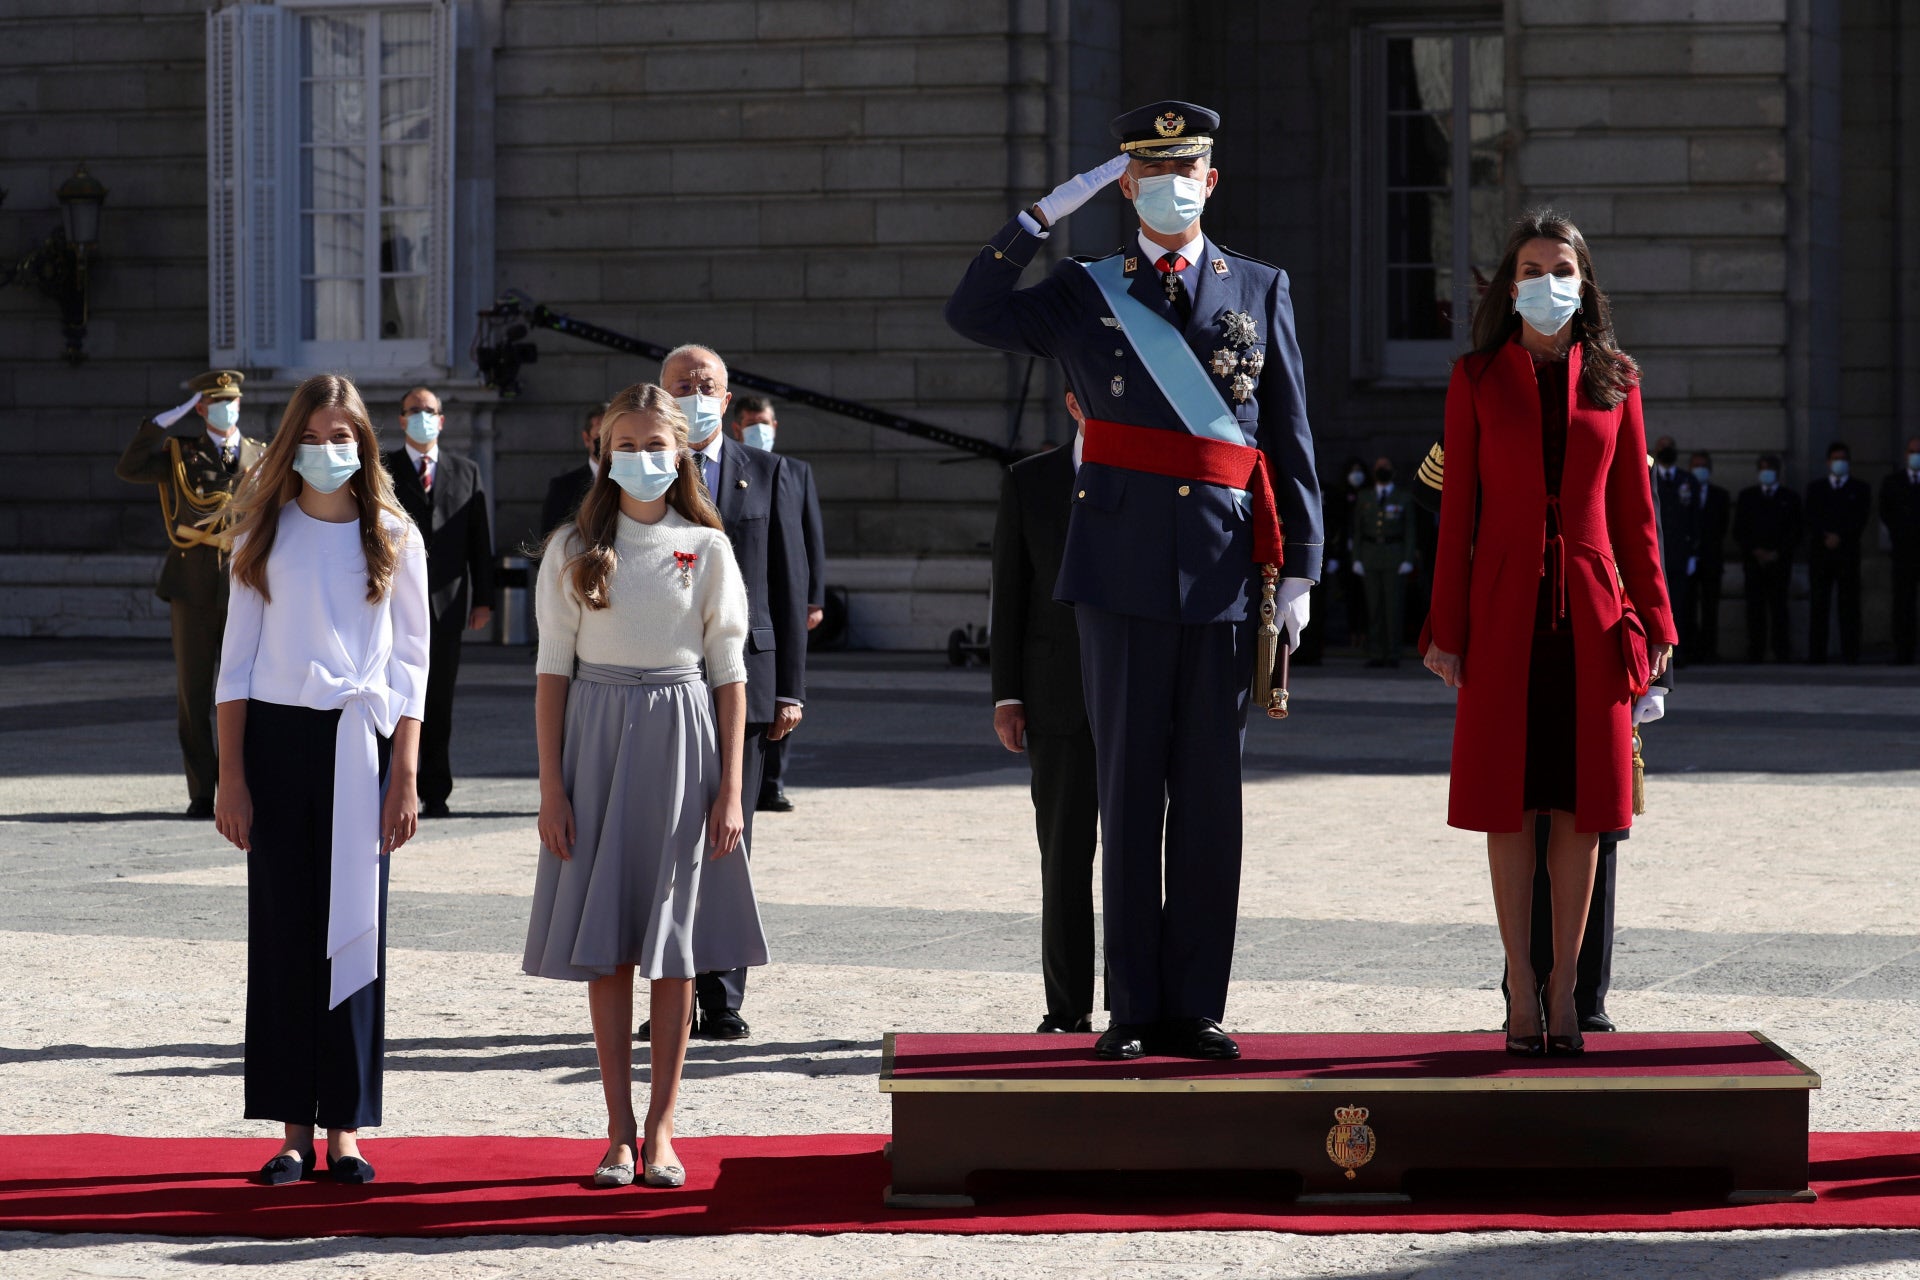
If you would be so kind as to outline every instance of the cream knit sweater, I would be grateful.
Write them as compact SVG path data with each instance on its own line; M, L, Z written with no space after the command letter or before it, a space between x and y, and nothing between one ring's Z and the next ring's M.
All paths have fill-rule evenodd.
M749 615L743 580L725 534L693 523L669 508L662 521L648 526L621 514L615 540L617 566L608 583L609 607L596 611L581 606L565 564L577 549L577 533L556 540L542 559L536 591L536 614L539 630L538 673L572 677L578 661L653 670L705 663L707 684L713 688L746 680L745 649ZM675 552L697 556L686 572L687 586Z

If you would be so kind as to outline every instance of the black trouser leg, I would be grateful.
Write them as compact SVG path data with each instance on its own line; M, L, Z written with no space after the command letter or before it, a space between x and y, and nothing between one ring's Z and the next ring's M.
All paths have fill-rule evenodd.
M178 735L190 800L213 800L219 775L214 727L214 697L226 611L223 605L192 605L173 600L170 604L170 621L176 673Z
M1093 739L1085 728L1074 734L1028 734L1027 749L1032 772L1031 787L1041 859L1042 901L1042 965L1048 1016L1069 1027L1093 1011L1095 943L1092 883L1098 824L1097 775Z
M1746 639L1746 660L1751 663L1762 662L1765 657L1770 604L1764 566L1749 557L1743 563L1743 586Z
M1767 568L1766 584L1765 588L1769 621L1769 631L1774 655L1777 661L1791 661L1790 612L1791 562L1783 558Z
M1398 651L1401 617L1400 601L1404 585L1392 566L1368 562L1363 580L1367 601L1369 658L1383 661L1393 659Z
M1827 656L1830 619L1836 584L1833 557L1817 552L1809 558L1809 641L1808 662L1824 662Z
M326 955L331 862L334 744L340 713L249 701L244 746L245 770L254 809L248 856L248 972L244 1072L245 1117L347 1130L381 1123L387 873L390 859L380 858L380 963L375 980L329 1010L331 964ZM391 745L382 742L379 756L384 773Z
M1895 662L1912 663L1916 655L1916 631L1920 616L1916 601L1920 596L1920 556L1905 557L1895 554L1892 565L1892 620Z
M428 684L420 740L418 775L418 798L423 806L447 801L453 787L450 754L452 710L460 659L465 616L450 614L444 621L436 619L431 628Z
M769 724L751 724L746 725L742 756L742 805L744 812L742 854L750 857L753 849L754 801L760 791L770 745L765 737ZM743 1002L748 969L742 969L698 975L695 981L696 1002L701 1009L714 1012L724 1009L739 1010Z
M765 767L762 782L762 788L770 788L777 784L782 784L784 780L790 737L767 744L765 752Z
M1693 635L1692 649L1695 658L1712 661L1718 659L1719 629L1719 616L1721 600L1721 566L1702 564L1692 585L1690 606Z
M1861 642L1861 594L1862 580L1860 559L1857 554L1836 558L1834 573L1836 588L1840 653L1844 663L1853 664L1859 661Z

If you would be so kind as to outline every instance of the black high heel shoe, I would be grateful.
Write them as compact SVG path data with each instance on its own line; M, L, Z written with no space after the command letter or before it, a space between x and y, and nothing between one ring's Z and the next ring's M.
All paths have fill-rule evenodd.
M1510 1055L1524 1057L1543 1057L1548 1051L1545 1035L1546 1019L1544 1003L1536 991L1535 1000L1541 1031L1531 1036L1516 1037L1512 1032L1512 995L1509 996L1509 1004L1505 1050Z
M309 1148L295 1155L282 1154L274 1157L259 1169L257 1180L267 1185L274 1186L288 1185L306 1179L318 1178L314 1149Z
M1549 1056L1581 1056L1585 1049L1583 1034L1577 1029L1570 1035L1557 1035L1547 1034L1546 1039L1546 1051ZM1547 1024L1543 1013L1543 1031Z

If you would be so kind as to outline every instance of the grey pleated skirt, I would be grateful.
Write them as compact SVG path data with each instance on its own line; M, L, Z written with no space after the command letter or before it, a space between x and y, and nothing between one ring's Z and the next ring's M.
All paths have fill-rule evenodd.
M542 846L522 970L531 975L588 981L630 964L645 979L681 978L767 963L768 955L744 846L715 861L705 846L705 824L720 782L716 735L708 689L698 666L650 671L582 662L568 687L562 776L574 813L576 836L572 859L563 861Z

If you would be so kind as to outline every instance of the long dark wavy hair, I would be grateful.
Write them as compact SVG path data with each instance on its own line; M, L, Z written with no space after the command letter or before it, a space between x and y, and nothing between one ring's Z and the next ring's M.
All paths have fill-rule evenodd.
M1581 390L1592 404L1605 409L1616 405L1639 383L1640 371L1634 359L1619 349L1615 338L1608 299L1597 281L1586 241L1571 219L1557 210L1543 206L1526 212L1512 225L1502 257L1475 310L1471 329L1474 351L1491 355L1513 338L1523 321L1514 309L1511 291L1515 282L1518 252L1531 240L1548 239L1572 248L1581 279L1581 307L1571 322L1573 336L1582 346Z
M342 409L351 423L361 467L347 480L359 512L359 531L366 564L366 600L377 603L389 593L399 557L401 535L408 517L396 498L379 449L377 435L358 389L347 377L333 373L310 376L295 389L264 455L243 484L233 504L231 532L237 544L231 563L231 578L271 600L266 566L276 537L281 509L298 495L303 483L292 467L310 415L325 407Z
M674 399L656 384L641 383L622 390L607 403L599 428L599 458L594 481L572 524L561 524L548 537L546 552L569 554L563 571L569 575L576 597L590 610L606 609L610 603L609 583L618 562L614 547L619 521L621 488L610 476L612 428L622 414L638 414L670 429L677 449L677 475L665 495L669 507L694 524L722 531L722 521L705 488L696 457L689 447L689 422Z

